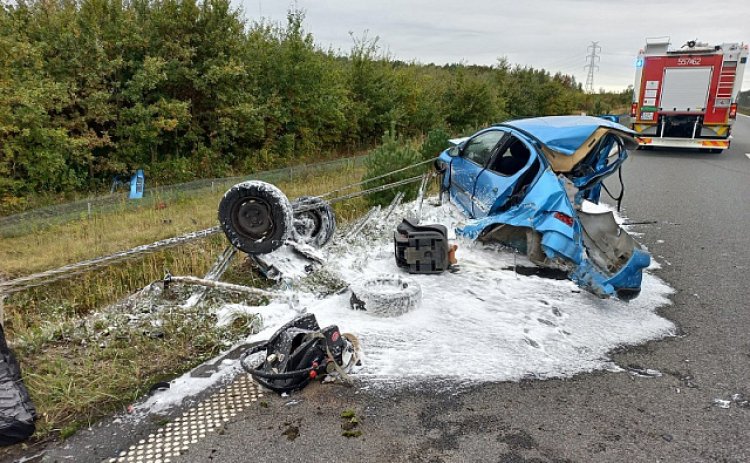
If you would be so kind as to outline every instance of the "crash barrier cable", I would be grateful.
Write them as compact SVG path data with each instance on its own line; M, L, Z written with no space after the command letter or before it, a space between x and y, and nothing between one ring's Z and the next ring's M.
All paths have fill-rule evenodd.
M210 228L158 241L150 244L138 246L128 250L67 265L54 269L0 282L0 294L9 294L61 280L92 270L139 257L144 254L153 253L168 248L180 245L210 236L222 230L219 225ZM355 192L329 199L328 203L335 203L365 195L421 181L423 176L421 175L364 190ZM382 178L426 163L426 161L377 177ZM373 178L335 190L332 192L340 191L364 184L375 179ZM314 209L319 206L309 206L305 207L303 202L302 208L295 208L295 212ZM320 196L329 196L333 193L330 192Z
M320 206L314 203L321 199L325 200L328 197L336 193L349 190L362 185L391 176L398 173L404 172L429 163L434 163L435 158L431 158L384 174L338 188L326 193L308 198L294 205L294 210L300 212L315 209ZM421 179L422 175L404 180L387 184L383 186L357 192L353 196L346 195L327 200L331 204L337 202L368 194L418 181L414 178Z
M145 254L155 252L209 236L221 231L219 225L211 228L182 235L162 240L105 256L95 258L64 266L59 268L30 275L11 280L0 282L0 293L8 294L71 277L84 272L136 257Z

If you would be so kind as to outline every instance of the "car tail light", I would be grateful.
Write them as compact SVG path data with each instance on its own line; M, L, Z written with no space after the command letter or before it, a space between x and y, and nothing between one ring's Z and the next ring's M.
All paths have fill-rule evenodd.
M631 108L630 115L632 117L636 117L637 113L638 105L639 104L634 102L634 103L631 104Z
M573 218L560 212L555 212L554 217L567 225L572 227L574 222Z
M730 105L729 112L729 118L734 119L736 119L737 115L737 103L733 103Z

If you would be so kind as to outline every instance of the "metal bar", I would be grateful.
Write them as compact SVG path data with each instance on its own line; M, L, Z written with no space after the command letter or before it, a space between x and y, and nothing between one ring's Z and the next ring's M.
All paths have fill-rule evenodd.
M345 240L359 233L372 218L376 213L380 211L381 207L379 206L375 206L370 209L366 215L362 217L358 223L348 232L344 235L343 239Z
M417 202L417 217L421 222L422 214L422 210L424 195L428 182L432 177L430 173L426 173L422 176L422 180L418 191Z
M406 193L399 191L396 195L393 200L389 206L386 210L382 221L386 221L391 215L395 209L397 207L400 205Z
M212 267L209 270L204 277L204 279L212 281L218 281L225 272L236 254L238 250L230 243L219 256ZM204 288L194 293L185 303L183 307L193 307L201 301L205 295L207 289Z

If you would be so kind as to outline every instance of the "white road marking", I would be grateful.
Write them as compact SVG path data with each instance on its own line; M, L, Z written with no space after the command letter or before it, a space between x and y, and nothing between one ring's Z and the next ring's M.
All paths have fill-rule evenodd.
M745 155L747 156L750 161L750 153L746 153Z
M187 410L180 416L158 429L147 437L134 443L126 450L121 451L118 456L107 459L104 463L129 463L133 462L154 463L170 463L188 451L191 444L195 444L213 431L217 431L244 409L250 407L252 403L263 397L263 393L255 382L246 374L240 374L230 385L191 408Z

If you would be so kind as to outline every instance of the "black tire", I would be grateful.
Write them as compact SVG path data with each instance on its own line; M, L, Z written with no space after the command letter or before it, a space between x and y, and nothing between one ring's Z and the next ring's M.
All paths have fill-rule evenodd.
M375 315L386 317L393 317L401 315L416 308L421 300L421 288L416 282L393 275L384 275L356 283L351 286L351 293L350 302L352 309L366 311Z
M308 196L303 196L296 199L292 202L293 216L293 234L295 240L300 243L309 245L318 248L325 246L333 237L336 230L336 225L335 214L330 204L321 198Z
M220 224L230 243L240 250L249 254L266 254L278 249L287 239L291 235L293 218L291 205L288 199L276 186L260 181L249 181L235 185L228 190L220 202L218 213Z

